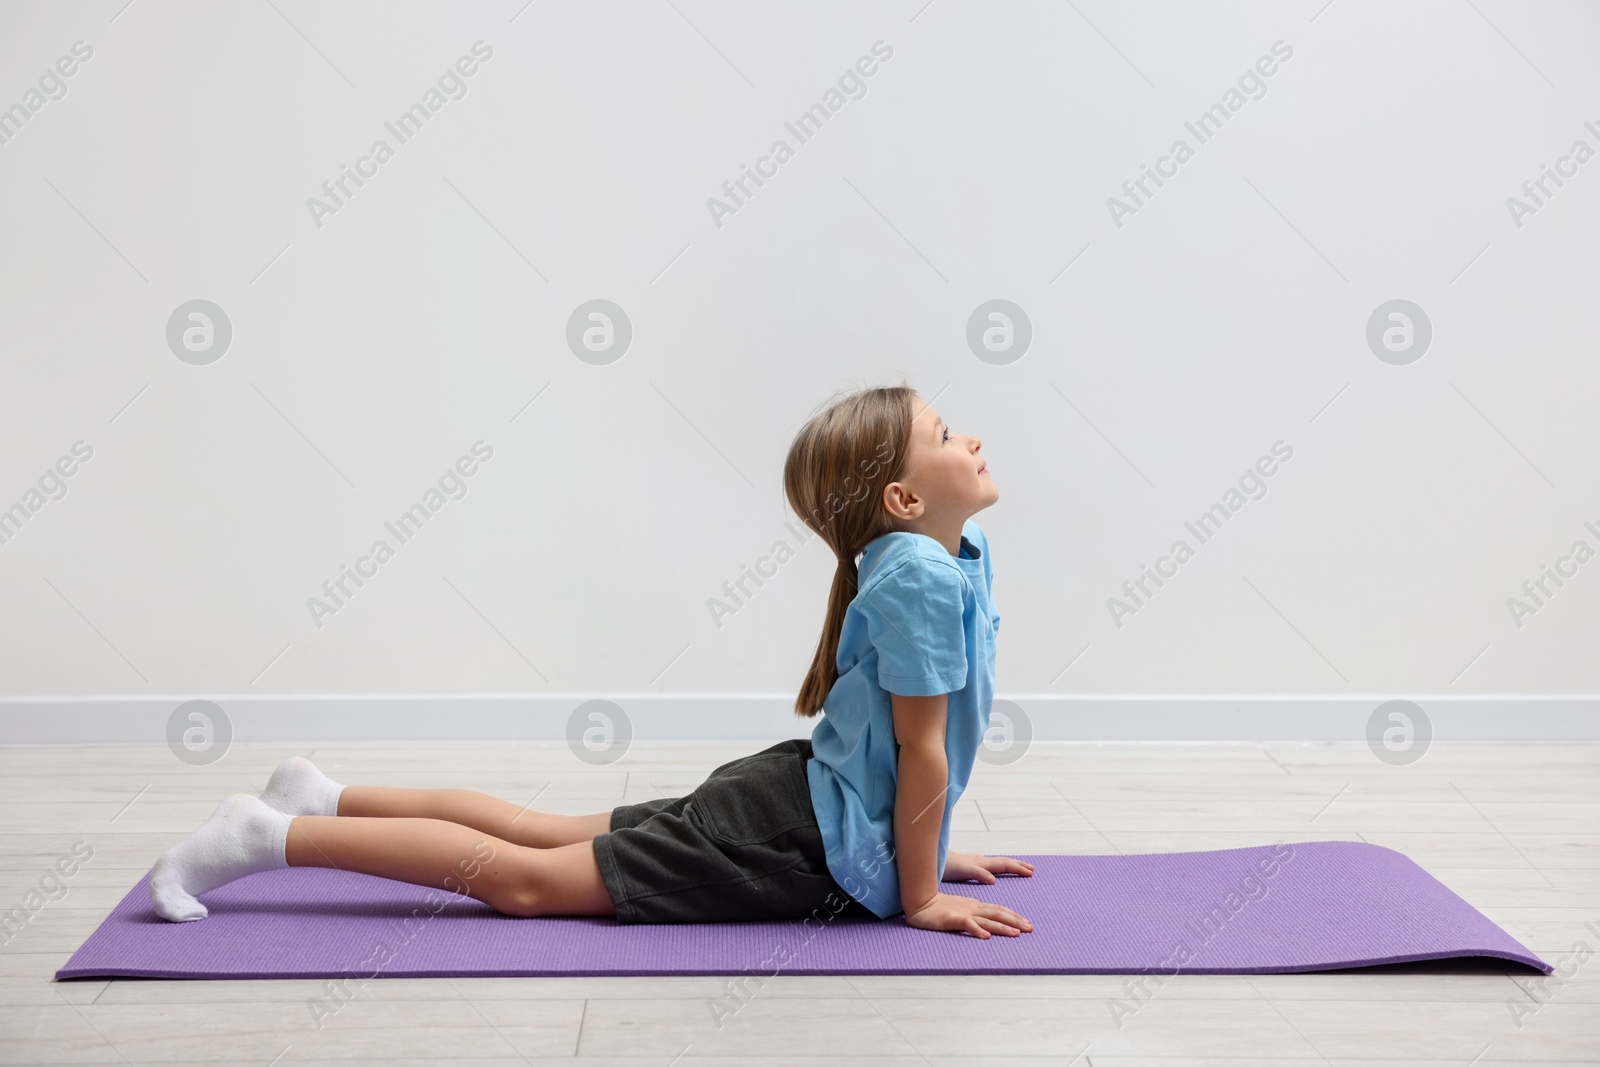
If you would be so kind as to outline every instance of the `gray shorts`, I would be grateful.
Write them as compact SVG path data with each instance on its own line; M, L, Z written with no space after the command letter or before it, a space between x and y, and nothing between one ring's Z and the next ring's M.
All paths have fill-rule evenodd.
M837 884L830 873L811 798L805 763L812 755L810 738L790 739L718 767L690 795L617 806L612 812L610 832L597 835L592 842L598 865L620 922L666 923L799 919L816 912L819 918L878 919Z

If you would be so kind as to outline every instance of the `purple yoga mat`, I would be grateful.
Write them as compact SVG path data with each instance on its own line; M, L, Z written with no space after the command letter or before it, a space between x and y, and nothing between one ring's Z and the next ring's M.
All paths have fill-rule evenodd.
M56 975L57 979L96 977L223 978L811 974L1275 973L1473 956L1514 960L1550 974L1552 968L1405 855L1380 846L1344 840L1185 853L1026 856L1036 866L1032 877L1001 876L994 885L946 883L942 889L1008 905L1034 922L1032 933L987 939L911 929L901 917L881 921L834 917L824 909L812 920L662 925L620 924L611 918L513 918L500 915L481 902L377 877L319 868L292 868L256 874L202 895L211 916L191 923L166 923L152 912L146 875Z

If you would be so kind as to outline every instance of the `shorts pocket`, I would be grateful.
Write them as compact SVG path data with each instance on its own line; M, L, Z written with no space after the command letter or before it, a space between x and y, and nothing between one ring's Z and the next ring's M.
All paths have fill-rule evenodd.
M790 831L815 823L802 761L794 753L758 754L725 769L709 778L694 791L693 806L698 809L706 834L724 845L739 846L766 843Z

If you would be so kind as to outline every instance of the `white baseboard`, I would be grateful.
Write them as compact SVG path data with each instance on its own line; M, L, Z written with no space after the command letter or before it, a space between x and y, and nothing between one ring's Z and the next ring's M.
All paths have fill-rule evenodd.
M237 742L563 740L576 709L591 699L607 699L622 709L634 738L641 740L774 740L809 735L817 720L795 717L787 694L639 694L298 695L294 696L224 695L0 698L0 745L164 743L177 706L201 698L222 708ZM1436 742L1600 742L1600 696L1475 696L1422 694L1354 696L1184 696L1018 694L1002 697L1023 710L1035 740L1075 741L1364 741L1374 709L1389 700L1406 699L1424 710Z

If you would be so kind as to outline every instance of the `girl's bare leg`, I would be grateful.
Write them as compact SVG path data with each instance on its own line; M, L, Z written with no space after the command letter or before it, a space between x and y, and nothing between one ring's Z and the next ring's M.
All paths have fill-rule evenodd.
M346 786L339 795L337 813L341 817L428 819L449 821L489 834L507 843L548 850L587 841L610 830L611 811L579 816L567 816L534 811L495 797L468 789L417 789L363 786Z
M461 823L440 818L350 816L345 800L355 793L355 811L370 803L399 805L425 803L417 797L364 797L360 794L465 793L470 791L384 789L373 787L347 787L339 802L339 817L301 816L292 819L286 841L287 865L334 868L379 876L472 896L511 916L586 916L615 915L614 905L600 874L590 839L558 845L528 847ZM458 815L501 817L505 814L458 798L446 801ZM560 825L535 821L541 834L559 833ZM515 821L520 824L536 813L528 812ZM574 818L544 815L543 820ZM501 800L514 813L522 810Z

